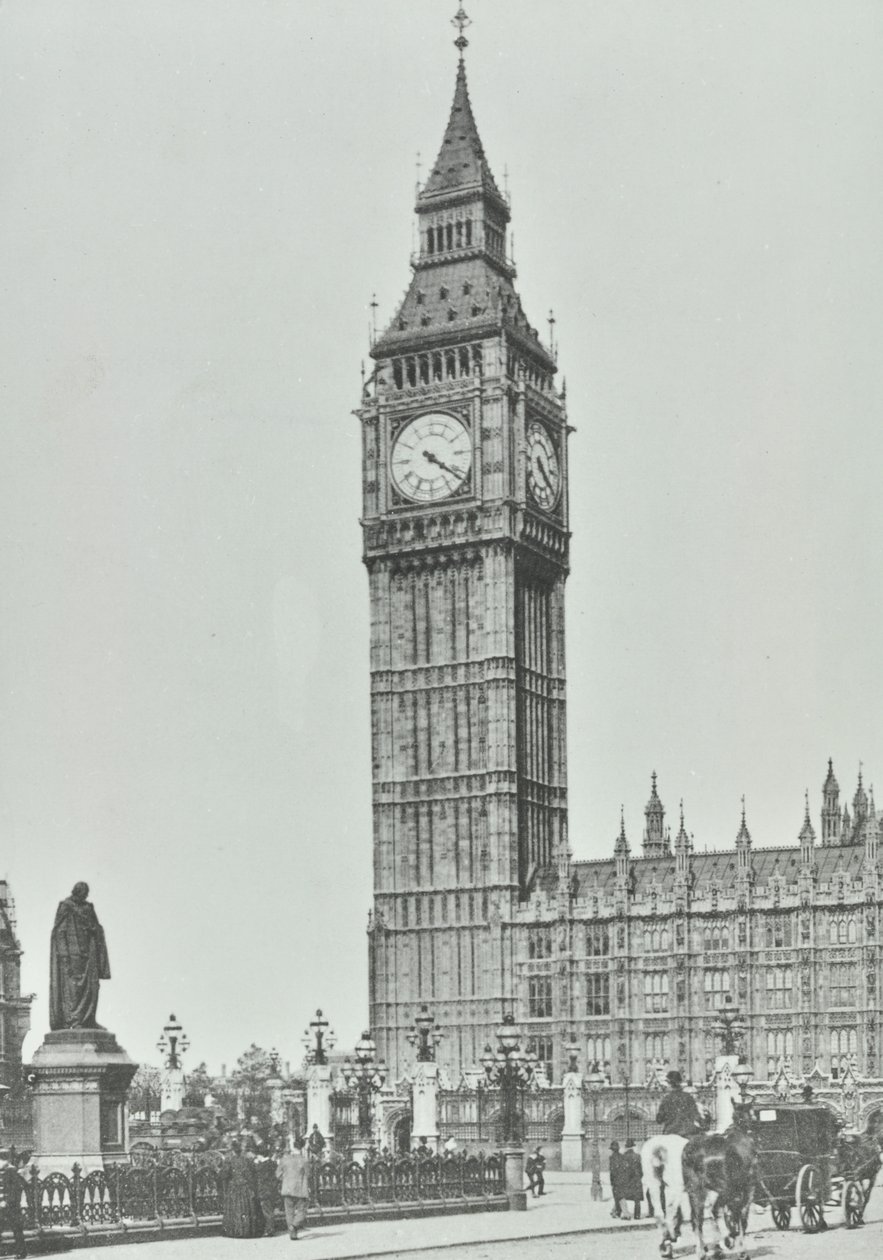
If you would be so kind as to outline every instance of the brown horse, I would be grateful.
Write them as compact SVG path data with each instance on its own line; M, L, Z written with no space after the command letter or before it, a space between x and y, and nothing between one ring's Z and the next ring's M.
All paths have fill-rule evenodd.
M724 1241L728 1247L736 1246L738 1257L745 1257L745 1235L749 1210L753 1200L757 1169L756 1146L751 1136L739 1128L732 1127L722 1134L704 1134L691 1138L684 1147L683 1158L684 1187L690 1203L692 1227L697 1239L697 1257L721 1257L719 1219L722 1213L729 1230L735 1232L735 1237L727 1236ZM706 1227L711 1224L711 1239L706 1241Z

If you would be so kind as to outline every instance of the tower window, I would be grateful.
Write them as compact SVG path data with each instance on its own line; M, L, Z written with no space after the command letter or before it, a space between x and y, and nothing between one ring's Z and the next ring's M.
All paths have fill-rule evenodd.
M446 248L450 251L453 247L453 225L449 223L445 225L445 238Z
M459 369L461 375L470 375L470 362L469 351L467 347L460 347L459 352Z
M431 323L431 319L428 314L424 314L421 318L421 326L426 327Z
M472 303L471 312L472 317L477 317L481 312L481 308L476 303Z
M456 311L452 308L448 308L448 321L453 322L456 318Z
M448 350L445 354L445 365L446 377L450 379L456 376L456 355L454 350Z
M472 242L472 220L468 218L465 222L465 235L466 245L470 246Z
M421 355L419 359L419 375L421 384L429 384L429 360L427 355Z
M528 979L528 1009L530 1018L547 1018L552 1016L552 978L547 976L533 976Z
M587 1002L586 1009L587 1015L593 1016L610 1015L610 978L608 974L589 974L586 979Z
M425 300L425 295L422 290L418 290L416 294L416 305L423 305Z
M471 282L467 280L463 282L462 290L463 294L467 295L471 294L472 288Z
M462 247L463 241L463 224L462 220L458 220L456 224L456 244L458 248Z
M440 299L443 301L447 299L449 295L449 288L443 284L440 288Z
M407 381L410 386L415 386L417 382L416 369L416 361L413 357L409 357L406 362L407 376Z
M396 388L401 389L403 385L403 379L402 362L399 358L393 361L393 369L394 381Z
M431 256L435 251L435 232L433 227L429 227L426 234L427 244L427 251Z

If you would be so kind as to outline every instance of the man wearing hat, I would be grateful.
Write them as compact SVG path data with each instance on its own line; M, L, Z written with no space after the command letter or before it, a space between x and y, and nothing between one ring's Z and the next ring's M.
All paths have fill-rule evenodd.
M1 1149L0 1154L0 1238L5 1230L9 1230L12 1234L16 1249L15 1256L20 1259L27 1256L22 1223L20 1203L23 1183L19 1175L10 1149Z
M632 1219L640 1219L643 1196L642 1170L640 1157L635 1149L635 1140L631 1137L626 1140L625 1149L622 1155L622 1199L627 1203L633 1203Z
M666 1078L670 1086L670 1090L663 1099L658 1109L657 1120L663 1134L677 1134L688 1139L704 1129L702 1119L695 1097L683 1090L681 1073L675 1069L667 1073Z
M613 1204L611 1216L618 1219L622 1216L621 1201L624 1197L623 1188L623 1178L622 1171L623 1157L620 1151L620 1144L616 1139L610 1143L609 1174Z

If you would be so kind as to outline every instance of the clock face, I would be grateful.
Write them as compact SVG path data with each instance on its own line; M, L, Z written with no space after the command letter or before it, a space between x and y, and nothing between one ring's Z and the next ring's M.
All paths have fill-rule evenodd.
M414 418L405 425L396 438L391 455L391 470L394 483L403 495L416 502L430 502L450 496L463 484L470 470L472 459L472 445L470 432L459 419L447 413L429 412Z
M561 483L560 470L557 452L547 429L540 422L534 421L529 424L527 432L527 486L532 497L539 507L547 511L553 508L559 497Z

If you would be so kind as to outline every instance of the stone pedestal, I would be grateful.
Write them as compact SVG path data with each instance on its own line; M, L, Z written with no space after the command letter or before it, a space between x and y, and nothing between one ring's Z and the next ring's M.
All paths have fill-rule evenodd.
M525 1157L524 1150L519 1148L511 1148L503 1150L504 1170L504 1188L509 1201L510 1210L516 1211L527 1210L527 1196L524 1186L524 1169Z
M177 1112L183 1105L185 1089L185 1079L182 1067L166 1069L161 1078L161 1111L169 1110Z
M35 1054L30 1069L33 1076L35 1144L34 1157L42 1175L56 1170L70 1175L72 1164L78 1163L84 1175L126 1157L128 1138L125 1098L137 1066L119 1045L112 1033L102 1029L71 1029L48 1033Z
M329 1065L314 1065L309 1068L307 1079L307 1137L311 1133L314 1123L327 1142L331 1137L331 1111L332 1071Z
M439 1143L438 1114L437 1100L438 1094L438 1065L434 1062L421 1062L416 1065L412 1088L413 1110L411 1136L413 1146L419 1145L419 1139L425 1137L429 1148L436 1154Z
M584 1112L581 1074L574 1072L567 1072L563 1078L564 1121L561 1142L561 1171L583 1171Z

